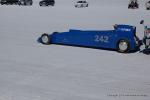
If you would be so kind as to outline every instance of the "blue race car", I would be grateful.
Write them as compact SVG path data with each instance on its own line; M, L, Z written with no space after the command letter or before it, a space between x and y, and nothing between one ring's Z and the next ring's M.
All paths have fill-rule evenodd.
M38 40L38 42L48 45L49 44L57 44L66 45L77 46L90 47L95 48L112 49L116 50L119 52L124 53L128 52L132 50L136 50L138 49L140 45L139 43L139 39L136 35L136 28L135 26L125 25L115 25L114 28L114 30L96 31L90 31L74 30L72 29L67 32L55 32L51 34L45 34L47 33L42 34L42 35Z

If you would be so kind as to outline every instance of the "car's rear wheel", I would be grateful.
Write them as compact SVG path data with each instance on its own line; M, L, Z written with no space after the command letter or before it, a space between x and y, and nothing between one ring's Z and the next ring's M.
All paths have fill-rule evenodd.
M49 6L50 5L46 3L45 6Z
M54 4L51 4L51 6L54 6Z
M50 44L50 38L48 34L44 33L43 35L42 33L41 40L42 43L47 45Z
M120 40L117 45L117 48L118 52L123 53L125 53L129 51L130 46L128 41L126 40Z
M88 4L85 6L88 7Z
M40 6L46 6L46 4L44 3L40 3Z
M149 46L147 45L145 45L145 49L148 49Z
M32 2L30 2L30 7L32 4Z
M47 6L43 3L41 3L41 6Z

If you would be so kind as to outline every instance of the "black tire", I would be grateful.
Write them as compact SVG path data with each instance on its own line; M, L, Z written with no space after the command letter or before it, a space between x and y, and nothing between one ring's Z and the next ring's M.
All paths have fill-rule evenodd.
M51 4L51 6L54 6L54 4Z
M50 44L50 38L48 34L44 33L43 35L42 33L41 40L42 43L47 45Z
M46 6L46 4L42 3L41 6Z
M50 5L46 3L45 6L49 6Z
M130 8L129 4L128 6L128 10Z
M32 4L34 3L30 2L30 6L32 6Z
M132 5L128 5L128 9L133 9L133 6Z
M150 8L145 8L148 10L150 10Z
M129 41L124 39L120 40L119 41L117 44L117 51L121 53L127 53L129 51L130 47Z
M145 49L148 49L149 46L145 45Z
M18 3L19 7L21 4L19 1Z
M39 3L40 6L47 6L43 3Z

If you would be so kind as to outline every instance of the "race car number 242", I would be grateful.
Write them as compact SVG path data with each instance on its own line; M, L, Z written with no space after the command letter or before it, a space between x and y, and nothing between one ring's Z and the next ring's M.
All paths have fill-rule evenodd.
M109 38L108 36L100 35L95 35L94 37L94 41L97 42L101 42L108 43L109 41L108 42Z

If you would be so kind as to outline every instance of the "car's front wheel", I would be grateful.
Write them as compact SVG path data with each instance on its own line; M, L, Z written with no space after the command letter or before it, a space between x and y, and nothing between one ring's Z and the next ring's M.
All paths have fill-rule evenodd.
M118 52L123 53L125 53L129 51L130 46L128 41L126 40L120 40L117 45L117 48Z
M85 6L88 7L88 4Z
M77 7L77 5L74 6Z
M32 3L31 1L30 5L34 4Z
M50 44L50 38L48 34L44 33L43 35L42 33L41 40L42 43L47 45Z
M46 6L45 3L41 3L38 5L42 6Z
M47 4L46 2L45 6L49 6L48 2Z

